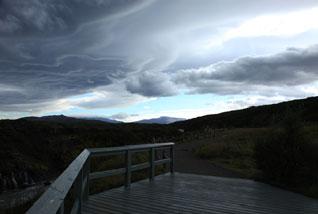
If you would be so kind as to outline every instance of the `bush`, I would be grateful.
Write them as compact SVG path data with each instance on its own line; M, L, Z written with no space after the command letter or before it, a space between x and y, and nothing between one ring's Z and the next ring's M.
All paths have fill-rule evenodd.
M312 142L307 138L303 128L303 124L298 120L297 116L288 115L280 128L272 129L268 135L255 145L255 157L258 168L263 171L263 178L269 182L273 183L298 189L309 189L316 186L318 182L318 148L316 144Z
M245 143L235 142L231 142L223 143L225 142L221 142L219 143L214 143L206 144L200 147L195 151L195 155L200 158L205 159L225 158L226 159L235 158L239 158L249 156L253 153L253 144L244 142Z

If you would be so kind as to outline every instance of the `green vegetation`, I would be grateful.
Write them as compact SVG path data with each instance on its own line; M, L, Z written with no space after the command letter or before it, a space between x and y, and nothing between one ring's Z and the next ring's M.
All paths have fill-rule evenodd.
M175 126L183 129L187 132L188 131L194 132L195 131L201 131L208 127L211 129L222 129L245 128L259 128L275 126L280 123L284 119L286 112L293 112L299 115L303 122L312 123L318 123L318 115L317 111L318 107L318 97L312 97L304 99L291 101L287 102L283 102L278 104L267 105L255 107L250 107L242 110L238 110L226 112L218 114L204 116L189 120L174 123L170 126Z
M270 127L266 128L247 128L243 129L217 130L215 137L205 138L206 143L200 146L194 151L196 156L209 160L213 163L238 172L245 177L259 180L313 197L318 198L318 126L311 124L307 125L298 120L294 117L289 117L283 121L281 126Z
M282 128L272 129L262 140L262 142L257 142L255 149L255 157L258 168L262 170L262 179L268 182L298 191L310 196L318 198L318 145L316 141L318 138L313 136L315 134L310 132L308 128L306 133L302 123L293 115L288 117L284 122Z
M23 201L19 201L19 205L17 205L10 207L10 206L6 208L0 208L0 214L13 214L26 213L26 212L40 196L41 196L42 192L39 192L36 197L31 200L28 201L23 203Z
M78 154L85 148L119 146L123 145L172 141L179 143L193 141L197 142L198 148L194 151L197 156L209 160L214 163L238 172L246 177L258 179L318 198L317 174L318 170L317 156L318 152L318 97L305 99L264 106L250 108L202 117L167 125L145 124L112 124L98 121L77 119L65 117L51 118L44 120L39 120L35 118L30 118L15 120L0 120L0 180L11 179L12 175L16 177L19 187L22 187L19 180L21 172L27 172L35 182L52 179L59 175ZM92 170L102 170L119 167L123 160L118 157L114 159L104 158L92 163ZM115 177L106 180L100 179L91 188L94 192L120 185L123 181ZM292 112L298 115L301 123L286 122L283 127L279 125L284 119L286 112ZM133 181L143 178L147 175L148 171L142 171L133 175ZM141 162L147 159L145 153L135 157L134 161ZM4 189L0 184L0 192ZM159 167L158 172L164 169Z
M24 188L24 173L28 174L34 182L49 181L57 177L76 157L85 148L118 146L130 144L137 144L167 141L174 141L178 132L176 128L161 125L127 124L110 124L102 122L94 121L81 120L70 118L68 120L44 121L29 120L25 119L13 120L0 120L0 195L3 190L15 188L12 177L13 176L20 188ZM97 192L105 188L109 188L123 184L118 178L111 178L98 181L92 186L92 190ZM99 161L94 167L98 170L104 167L111 167L117 164L117 159L113 160L105 159ZM24 213L17 210L23 210L24 207L9 209L7 212ZM133 175L133 179L137 179L139 175Z
M9 177L12 173L16 174L22 171L28 171L35 181L52 178L61 173L76 156L85 148L118 146L130 144L136 144L149 143L154 141L158 142L174 140L178 132L176 128L159 125L127 124L111 124L95 121L78 120L76 119L68 121L33 121L23 119L19 120L4 120L0 121L0 169L1 175Z
M182 141L206 141L203 145L198 144L198 148L194 152L198 157L208 159L215 164L240 172L243 176L260 180L311 196L318 198L318 180L317 171L318 143L318 98L314 97L305 99L257 107L252 107L242 110L232 111L219 114L206 116L174 124L186 130L186 135ZM191 130L190 134L187 130Z
M207 142L194 151L196 156L204 159L208 159L215 164L232 170L240 173L244 177L253 178L259 174L259 171L256 166L255 155L255 141L266 133L268 130L264 128L247 128L243 129L216 130L216 134L208 140L204 140Z
M43 120L35 118L30 118L15 120L0 120L0 172L2 176L7 177L22 171L27 171L35 181L40 180L54 178L63 171L66 167L84 148L91 147L101 147L118 146L130 144L134 144L171 141L180 142L199 139L205 139L214 135L216 130L233 130L236 128L257 128L270 127L279 123L283 118L284 113L288 110L298 113L301 118L308 125L318 123L318 97L314 97L301 100L297 100L278 104L250 108L197 118L168 125L144 124L112 124L99 121L75 119L61 116L55 117L48 117ZM229 155L224 150L229 152L234 162L239 157L246 157L243 161L235 164L253 164L251 161L251 153L254 135L251 133L230 132L230 136L215 142L219 143L225 140L235 146L230 147L219 144L214 146L218 148L219 158L224 159L223 155ZM180 128L185 132L179 132Z

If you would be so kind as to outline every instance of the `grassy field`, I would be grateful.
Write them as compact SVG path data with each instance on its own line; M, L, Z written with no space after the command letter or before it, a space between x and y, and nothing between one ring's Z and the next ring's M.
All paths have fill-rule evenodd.
M259 173L254 156L254 152L255 142L263 136L269 130L264 128L240 128L236 129L223 129L215 130L215 133L211 136L204 139L206 143L198 148L194 151L195 155L200 158L209 160L215 164L220 165L225 168L232 169L230 170L236 171L248 178L252 178L256 177Z
M317 166L317 158L315 158L309 163L304 160L304 167L310 174L307 173L307 180L302 180L300 175L296 175L296 180L301 180L302 183L290 184L286 181L272 178L269 179L259 165L256 150L257 145L268 141L268 136L277 131L278 133L282 129L278 127L274 128L247 128L225 129L218 129L211 132L211 134L205 134L205 139L199 139L198 148L193 151L196 156L200 158L209 160L213 163L240 173L247 178L258 180L292 190L306 195L311 197L318 198L318 180L317 173L313 172ZM302 128L303 133L308 141L309 149L304 150L306 156L311 157L317 156L318 146L318 125L307 125ZM276 154L272 155L276 157L280 155ZM271 173L275 173L270 171L265 173ZM201 144L204 140L205 144ZM281 153L285 153L282 149Z
M306 98L308 99L297 100L270 105L249 108L200 117L167 125L122 123L124 124L113 124L91 120L83 120L61 116L53 116L45 118L27 118L15 120L0 120L0 173L5 180L11 179L12 175L16 177L20 188L24 181L19 178L19 174L27 172L35 182L48 181L57 177L84 148L120 146L130 144L138 144L156 142L166 142L170 141L178 143L189 142L195 143L198 147L192 151L197 157L209 160L214 164L238 172L248 178L256 179L318 198L318 116L317 112L318 106L318 97ZM301 134L293 134L298 132L289 131L290 135L280 127L280 123L290 114L296 115L301 121L307 123L302 128ZM92 192L96 192L122 184L122 180L115 177L104 180L97 180L91 188ZM123 161L117 158L97 160L92 168L97 171L118 167ZM134 174L132 178L137 180L147 176L147 171ZM0 186L0 193L7 189L13 189L13 186ZM133 161L144 161L146 157L141 155ZM293 136L292 140L293 144L289 143L289 136ZM300 178L297 185L295 185L296 178ZM25 206L18 209L25 210ZM286 172L281 167L287 168ZM270 138L273 133L275 137ZM20 213L14 210L13 213ZM304 146L300 143L304 141Z

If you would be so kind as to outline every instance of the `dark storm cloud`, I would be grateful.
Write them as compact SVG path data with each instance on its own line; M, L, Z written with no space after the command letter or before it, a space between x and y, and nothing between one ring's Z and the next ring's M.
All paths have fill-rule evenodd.
M27 0L29 1L21 0L2 0L0 3L0 36L5 36L9 35L14 36L40 35L44 36L53 35L60 35L66 32L70 32L75 30L82 24L113 15L131 8L131 7L138 4L142 1L136 0L87 0Z
M258 86L266 84L277 85L298 85L316 79L315 66L315 53L306 53L301 50L291 50L281 55L259 58L243 58L231 63L221 63L199 70L190 68L211 64L224 59L232 59L249 53L254 54L253 50L247 51L243 42L235 42L242 44L242 48L236 48L233 44L228 44L237 55L226 58L216 50L204 50L205 42L216 36L222 36L222 30L240 25L241 22L263 14L282 13L301 8L310 8L317 4L316 0L299 1L295 0L286 1L268 0L264 1L244 0L240 1L236 0L221 1L217 0L156 0L0 0L0 111L37 111L51 106L58 110L57 104L63 98L73 106L89 109L124 106L152 97L171 96L187 90L203 93L209 92L218 93L237 93L247 87L251 87L256 91ZM274 45L269 53L276 53L282 46Z
M136 78L129 79L126 83L126 89L130 92L135 94L139 94L147 97L151 97L170 96L174 95L178 92L177 91L174 85L168 78L168 77L163 74L160 73L154 74L145 73Z
M262 90L262 86L282 86L297 86L314 82L318 79L318 45L305 49L290 48L283 53L270 56L256 57L243 57L231 62L221 62L197 69L193 69L183 70L176 74L175 78L175 82L179 84L184 84L186 87L191 88L191 92L206 93L229 94L238 94L249 90L254 92Z
M122 79L132 70L123 57L106 56L90 51L96 47L106 46L113 35L109 31L111 25L108 18L119 18L133 12L143 5L144 1L122 0L113 1L109 0L72 0L68 1L56 0L32 0L28 1L20 0L1 0L0 5L0 111L39 111L55 105L55 101L72 96L81 95L92 91L99 87L110 85L115 81Z
M0 108L2 105L34 103L53 100L83 93L100 86L109 85L113 80L123 78L129 69L121 60L113 59L95 59L85 56L66 56L59 59L56 63L51 65L45 64L36 64L28 63L18 64L11 62L2 61L0 65L0 84L10 85L14 90L7 89L5 93L0 94Z

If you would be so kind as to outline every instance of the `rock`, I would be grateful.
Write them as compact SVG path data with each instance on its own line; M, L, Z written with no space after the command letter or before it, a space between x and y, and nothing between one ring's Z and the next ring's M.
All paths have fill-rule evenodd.
M23 179L24 177L23 181L23 185L25 186L29 186L29 182L28 175L26 171L24 171L23 174Z
M13 189L17 189L18 188L18 184L16 180L13 171L11 174L11 180L13 187Z
M3 190L7 190L8 188L8 183L6 178L4 176L3 179Z
M30 179L30 183L31 185L35 185L35 182L31 176L28 178Z
M15 178L17 182L19 187L23 187L24 179L24 175L22 170L21 172L20 172L17 174L16 174Z
M0 194L4 189L4 180L1 173L0 174Z

